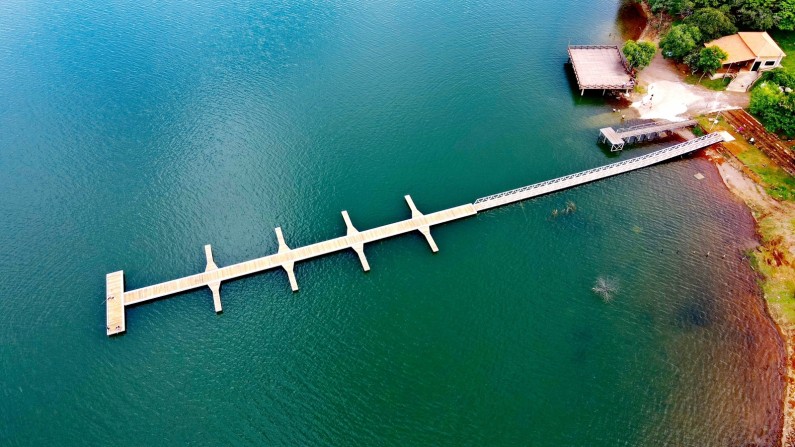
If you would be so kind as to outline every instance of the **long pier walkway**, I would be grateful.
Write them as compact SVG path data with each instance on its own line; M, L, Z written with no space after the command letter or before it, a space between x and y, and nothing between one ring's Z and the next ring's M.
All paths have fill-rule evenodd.
M474 215L481 211L572 187L645 167L689 153L710 145L723 141L727 138L724 133L714 133L638 157L479 199L473 204L467 204L428 214L421 213L407 194L405 199L411 212L411 218L371 229L362 231L355 228L347 212L341 211L347 228L347 235L297 248L289 247L280 228L275 229L279 247L277 253L224 267L218 267L213 258L211 246L205 245L206 268L204 272L130 291L124 291L124 271L118 271L106 275L106 311L107 335L126 332L125 307L202 287L209 287L212 293L215 311L222 312L220 290L221 282L279 267L286 272L293 292L299 290L293 267L296 263L343 250L352 249L357 253L364 271L369 271L370 267L364 252L365 244L415 231L419 231L426 239L432 251L437 252L438 248L431 235L430 227Z
M652 122L647 124L623 128L614 129L610 127L600 129L600 139L602 143L610 143L611 147L611 151L618 151L622 150L625 144L631 144L654 139L673 132L673 131L681 128L693 126L698 123L694 120L688 120L676 122L662 121Z

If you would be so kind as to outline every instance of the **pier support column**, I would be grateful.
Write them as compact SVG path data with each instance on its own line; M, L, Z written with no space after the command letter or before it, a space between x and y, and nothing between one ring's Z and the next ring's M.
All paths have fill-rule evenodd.
M438 247L435 242L431 235L430 228L427 226L419 228L419 231L425 236L426 240L434 253L438 252L439 251Z
M364 271L366 272L370 271L370 267L366 257L364 253L364 247L363 243L352 243L351 247L357 254ZM347 235L349 238L356 235L360 232L353 226L347 211L343 211L341 212L347 228Z
M438 251L438 247L435 242L431 235L430 227L426 225L418 228L420 232L424 235L429 245L434 253ZM408 204L411 210L412 214L412 219L421 219L424 215L418 210L410 196L406 195L404 197Z
M291 288L293 292L297 292L299 290L296 278L294 272L294 262L288 261L281 264L282 267L287 273ZM275 230L279 246L278 253L280 254L289 252L291 250L287 245L284 239L282 231L280 227L276 227Z
M124 278L123 271L117 271L106 275L106 327L108 336L122 333L126 331L125 316L124 293Z
M210 289L213 297L214 307L216 313L222 313L222 306L220 296L220 288L221 282L219 281L213 282L207 284ZM209 272L211 271L218 270L218 265L214 262L211 245L208 244L204 246L205 253L207 261L205 272Z

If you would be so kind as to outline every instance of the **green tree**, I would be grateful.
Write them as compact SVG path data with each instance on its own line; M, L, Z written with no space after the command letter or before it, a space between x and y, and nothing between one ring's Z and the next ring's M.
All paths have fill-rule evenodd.
M736 33L737 29L732 20L725 14L721 10L709 7L696 10L692 15L685 19L685 23L697 27L701 32L701 38L707 41L715 39L722 36Z
M750 5L746 5L741 7L736 11L736 15L740 23L751 29L762 30L767 30L773 28L779 21L779 17L772 9L764 8L756 8Z
M631 67L639 70L644 68L649 65L656 51L656 47L652 42L642 41L637 42L633 40L628 40L623 46L622 51Z
M780 11L778 15L779 19L778 28L785 30L795 30L795 0L782 0L780 7Z
M757 30L765 30L775 28L786 30L795 30L795 0L647 0L654 13L662 13L666 12L672 15L686 16L692 11L696 10L686 21L699 27L704 27L705 39L712 39L735 32L730 30L726 23L740 24L742 29Z
M783 67L779 67L764 74L764 81L779 85L779 86L787 88L795 89L795 73L788 70Z
M693 51L684 57L682 61L683 62L690 67L691 74L695 74L698 70L698 65L700 54L698 51Z
M676 25L671 28L669 32L664 35L660 42L660 47L664 57L670 59L681 60L695 49L698 43L701 39L701 34L698 28L688 25Z
M698 9L699 8L711 7L712 8L718 8L726 4L728 2L725 0L694 0L695 7Z
M757 116L764 125L767 130L774 132L780 132L790 136L795 135L795 93L786 93L781 86L771 82L764 82L752 90L751 96L750 107L751 113Z
M721 67L723 63L728 57L728 55L725 51L715 45L709 47L703 48L700 52L696 63L699 70L703 72L702 78L707 74L713 74Z
M691 0L650 0L649 3L654 13L664 11L674 15L685 15L694 8L694 2Z

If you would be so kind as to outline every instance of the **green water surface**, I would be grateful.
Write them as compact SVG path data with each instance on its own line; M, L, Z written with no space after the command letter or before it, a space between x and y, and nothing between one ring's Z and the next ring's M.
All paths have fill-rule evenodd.
M222 285L223 314L215 315L209 290L201 290L127 309L127 335L105 337L104 274L124 269L128 290L204 270L203 244L212 244L217 264L226 265L276 252L275 226L294 247L344 234L343 209L361 230L409 217L405 193L426 213L471 202L478 197L642 154L653 146L610 155L596 144L597 129L618 120L601 96L580 97L564 67L567 44L618 42L616 0L577 1L355 2L351 1L35 2L12 0L0 4L0 445L292 445L353 445L708 446L771 445L780 427L782 348L742 253L753 246L752 217L726 191L709 161L691 157L486 213L433 229L440 253L432 254L420 233L366 246L371 272L364 274L352 250L295 266L301 292L292 294L284 272L269 272ZM608 303L590 290L601 276L617 288ZM571 202L577 211L552 216Z

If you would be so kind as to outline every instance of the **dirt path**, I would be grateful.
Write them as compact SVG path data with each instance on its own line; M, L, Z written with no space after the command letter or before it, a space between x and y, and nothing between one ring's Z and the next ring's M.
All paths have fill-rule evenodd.
M748 107L749 99L749 94L732 92L716 92L700 85L691 85L684 82L685 73L680 72L673 63L664 59L659 52L650 65L640 72L638 77L639 85L646 90L646 94L634 94L631 107L635 109L640 118L659 119L665 119L677 121L702 114L724 110Z

